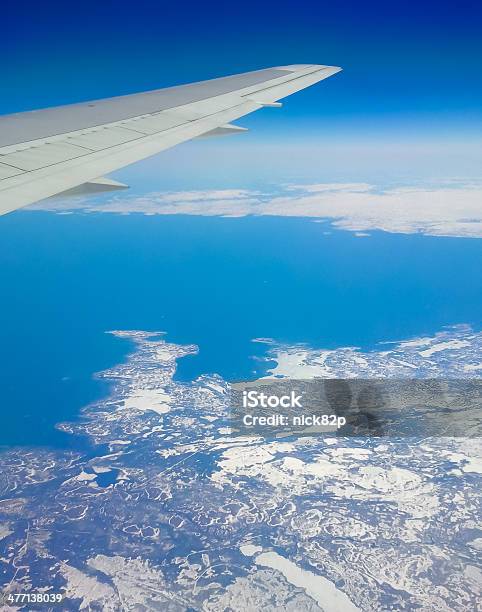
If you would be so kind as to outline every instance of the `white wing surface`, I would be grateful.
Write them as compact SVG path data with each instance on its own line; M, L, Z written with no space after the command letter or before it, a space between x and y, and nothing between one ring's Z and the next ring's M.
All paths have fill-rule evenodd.
M318 65L291 65L271 68L192 84L101 100L4 116L0 116L0 215L63 192L77 193L120 188L125 186L102 177L106 174L183 142L203 135L235 133L243 128L229 125L230 122L265 106L279 106L278 100L314 84L340 71L338 67Z

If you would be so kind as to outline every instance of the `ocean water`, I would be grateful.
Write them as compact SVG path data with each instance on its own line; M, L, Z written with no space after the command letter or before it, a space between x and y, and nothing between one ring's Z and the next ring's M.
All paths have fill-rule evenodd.
M482 248L478 240L374 232L367 238L307 219L250 217L240 218L90 214L58 214L23 211L0 218L0 281L1 303L0 348L0 445L82 446L82 440L55 430L54 423L75 418L82 407L106 393L105 383L92 377L95 373L123 361L131 348L128 342L105 333L111 330L164 330L168 342L199 345L199 354L181 359L176 376L180 380L191 380L204 373L217 373L230 380L250 378L264 372L268 364L255 359L263 355L267 346L251 341L260 337L324 348L355 346L368 350L381 343L436 333L446 326L462 323L481 328Z

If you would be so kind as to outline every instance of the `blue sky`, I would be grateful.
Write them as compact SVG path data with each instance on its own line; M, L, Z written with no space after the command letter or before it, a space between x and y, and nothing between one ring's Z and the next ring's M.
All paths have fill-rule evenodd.
M142 0L131 2L86 0L74 6L54 1L12 3L3 8L0 53L3 58L0 113L8 113L153 89L272 66L293 63L322 63L342 66L344 71L285 100L283 109L265 109L237 121L251 131L242 136L188 143L114 174L140 191L163 189L254 187L258 184L284 181L368 181L378 185L457 178L480 179L482 132L482 35L482 5L480 0L440 1L315 1L293 2L195 3Z
M478 0L405 2L313 1L280 3L271 1L238 3L218 2L155 2L151 0L124 2L86 0L73 6L64 2L11 2L2 8L1 54L3 58L0 114L140 91L286 63L321 63L341 65L344 72L288 101L282 115L268 111L256 124L265 136L291 130L306 134L317 128L326 132L371 135L390 131L394 133L474 139L482 134L482 72L479 65L482 54L482 4Z

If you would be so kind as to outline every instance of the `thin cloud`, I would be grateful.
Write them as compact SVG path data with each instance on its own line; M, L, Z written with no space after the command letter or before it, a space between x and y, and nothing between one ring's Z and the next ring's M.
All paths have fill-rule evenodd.
M264 216L303 217L318 220L330 220L335 227L354 232L358 235L377 230L395 233L418 233L435 236L482 237L482 185L474 183L449 185L445 183L433 187L405 186L382 190L367 183L321 183L317 184L286 184L276 195L245 189L186 191L162 193L156 192L140 196L122 194L106 199L46 200L30 208L60 212L71 211L117 213L121 214L138 213L153 215L184 215L240 217L249 215Z

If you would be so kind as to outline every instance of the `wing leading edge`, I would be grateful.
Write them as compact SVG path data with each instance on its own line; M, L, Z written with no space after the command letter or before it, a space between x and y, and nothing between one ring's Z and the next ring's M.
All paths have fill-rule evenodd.
M137 94L0 117L0 215L63 192L75 193L80 186L105 182L104 175L178 144L200 136L240 132L230 122L266 106L280 106L277 101L339 72L342 68L319 65L294 65L271 68L198 83Z

